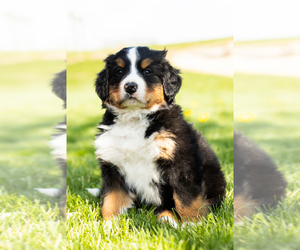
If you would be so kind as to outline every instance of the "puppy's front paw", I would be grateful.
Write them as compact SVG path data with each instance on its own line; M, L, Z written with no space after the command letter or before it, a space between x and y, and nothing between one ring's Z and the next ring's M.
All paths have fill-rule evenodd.
M104 220L103 223L103 230L105 234L108 234L112 231L113 227L113 221L111 220Z
M159 221L162 221L164 223L170 223L168 224L175 228L179 227L178 226L178 223L173 219L169 216L163 216L159 218Z

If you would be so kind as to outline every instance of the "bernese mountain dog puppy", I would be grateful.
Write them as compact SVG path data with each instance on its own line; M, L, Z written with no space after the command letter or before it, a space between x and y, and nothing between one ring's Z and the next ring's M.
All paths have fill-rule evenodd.
M275 163L270 156L256 145L248 138L240 132L235 132L234 135L234 212L235 222L240 222L241 219L246 216L251 216L258 209L256 208L264 209L275 206L278 202L285 197L287 183L282 174L278 169Z
M155 212L162 221L168 221L172 224L177 225L176 221L195 221L207 213L210 207L217 207L225 196L226 182L217 157L202 135L183 119L181 108L175 104L174 99L180 88L182 80L177 69L173 68L165 58L167 51L152 50L147 47L129 47L105 58L106 68L99 73L95 84L96 92L102 101L102 105L106 110L102 121L98 127L100 131L95 140L96 155L101 167L102 174L101 205L102 218L109 220L130 208L136 203L156 207Z

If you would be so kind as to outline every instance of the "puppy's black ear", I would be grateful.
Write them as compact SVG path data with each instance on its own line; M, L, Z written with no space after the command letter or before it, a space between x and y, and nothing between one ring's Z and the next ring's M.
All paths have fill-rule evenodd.
M99 73L97 78L96 81L95 86L96 92L102 101L103 103L108 97L108 84L107 73L107 69L104 69Z
M115 55L110 55L103 61L107 63L106 64L105 69L98 73L98 76L96 80L95 86L96 92L102 101L103 103L108 97L108 71L112 63L114 56Z
M178 92L180 88L182 83L182 79L181 78L178 74L180 73L179 70L178 70L174 68L168 63L166 63L165 66L165 74L163 78L163 87L166 100L168 104L169 104L173 103L175 96Z

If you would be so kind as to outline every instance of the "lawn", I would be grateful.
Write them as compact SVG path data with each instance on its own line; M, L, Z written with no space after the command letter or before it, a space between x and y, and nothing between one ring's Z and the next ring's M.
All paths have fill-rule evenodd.
M90 53L71 53L68 62L68 129L67 133L68 137L67 181L68 189L67 199L68 217L66 227L68 243L68 249L212 249L233 249L233 125L233 82L231 78L193 73L184 71L181 75L183 79L183 85L176 99L178 104L182 106L186 119L202 132L216 153L219 158L228 183L227 188L226 199L221 207L217 212L208 214L202 221L202 225L188 226L181 230L157 222L152 210L140 209L133 209L125 216L120 217L118 221L114 221L112 231L108 231L100 217L99 204L100 200L87 192L85 188L101 188L101 173L94 153L93 142L97 133L96 126L101 120L104 110L101 109L101 102L95 93L93 85L97 74L104 66L103 62L92 58ZM94 52L100 56L104 52Z
M37 192L34 188L60 188L62 184L60 169L52 157L48 143L55 131L53 126L63 120L65 111L62 110L62 103L51 91L50 83L56 73L65 68L63 56L52 57L62 52L37 52L33 53L0 53L0 96L1 102L0 111L1 115L0 132L0 226L0 249L63 249L66 244L66 240L64 228L64 219L60 219L60 212L57 205L58 199L45 196Z
M255 75L235 74L234 81L234 126L236 130L242 131L258 145L270 155L277 164L279 169L283 174L288 183L286 199L276 207L264 213L259 211L249 218L244 218L242 225L234 225L234 249L299 249L300 243L300 208L299 204L300 198L300 156L299 152L300 138L300 128L299 113L300 101L299 97L300 89L299 79L295 78Z
M101 107L101 102L95 93L93 84L97 73L105 66L101 60L112 50L79 53L73 52L68 54L68 108L67 112L68 134L67 182L68 186L67 205L68 218L65 225L58 208L59 199L44 196L33 188L60 188L62 184L60 170L50 153L48 142L54 132L53 126L63 120L65 112L62 108L62 102L52 93L49 85L54 74L65 68L64 61L58 52L10 53L0 53L0 97L1 101L0 146L0 249L172 249L275 249L300 249L300 205L300 156L299 152L300 138L299 122L300 90L299 79L293 78L257 75L235 74L234 81L230 78L182 71L183 85L176 99L183 109L185 118L202 132L219 158L228 183L226 198L220 209L204 217L201 224L178 229L157 222L152 210L134 208L126 215L114 222L110 232L100 218L99 199L88 193L85 188L101 188L101 173L94 153L93 142L97 133L96 126L101 120L104 111ZM286 199L276 207L265 212L259 211L248 218L244 218L241 224L233 226L233 125L236 130L242 131L273 158L288 183ZM178 49L186 48L190 44L167 46L171 53Z

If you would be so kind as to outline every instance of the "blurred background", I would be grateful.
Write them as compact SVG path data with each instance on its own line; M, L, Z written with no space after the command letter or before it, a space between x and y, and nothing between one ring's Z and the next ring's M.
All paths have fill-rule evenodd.
M63 120L66 113L63 107L63 102L52 91L51 83L57 73L66 69L66 37L63 33L66 28L66 9L62 1L41 2L37 1L9 1L2 5L0 12L0 30L1 34L0 55L0 149L0 249L63 249L66 243L64 222L58 204L62 201L61 190L63 186L62 172L52 153L49 143L58 132L54 127Z
M53 127L64 118L63 102L51 92L50 83L56 73L67 67L68 89L68 157L69 213L76 213L85 209L84 200L98 204L98 199L91 197L86 188L100 187L100 171L94 156L93 142L97 123L101 121L102 111L100 101L94 92L94 83L97 73L104 68L103 60L109 53L115 53L124 47L137 45L168 50L167 58L172 65L180 69L184 84L176 101L183 107L185 118L204 134L219 157L228 182L227 193L229 210L232 204L233 192L233 128L242 132L273 159L288 182L285 203L268 214L258 213L243 221L235 230L235 246L256 249L257 245L266 246L271 242L279 248L300 245L297 235L299 228L300 175L299 170L299 96L300 34L296 24L300 23L296 0L278 1L263 0L223 1L219 0L153 1L149 2L133 0L98 1L94 0L61 1L55 0L49 2L33 0L23 1L7 1L0 11L0 56L1 144L0 169L1 187L1 223L6 244L32 247L35 243L29 238L20 237L20 233L28 232L25 222L29 213L33 220L40 216L44 218L34 226L38 229L33 237L47 243L48 250L66 244L54 221L59 212L50 213L58 200L39 193L34 188L60 188L62 184L60 177L61 171L52 157L48 142L55 131ZM11 216L14 216L16 230L9 231ZM45 227L56 229L52 233L48 230L45 238L42 232ZM45 210L48 200L52 204ZM202 234L201 243L207 240Z
M235 137L234 157L235 209L235 215L245 213L244 217L235 219L234 238L234 249L297 249L300 243L297 233L300 227L299 215L300 185L300 160L299 156L300 134L299 108L300 80L299 68L300 62L300 32L296 27L300 20L297 10L297 1L234 1L234 130L244 133L244 138ZM270 207L276 202L277 206Z

